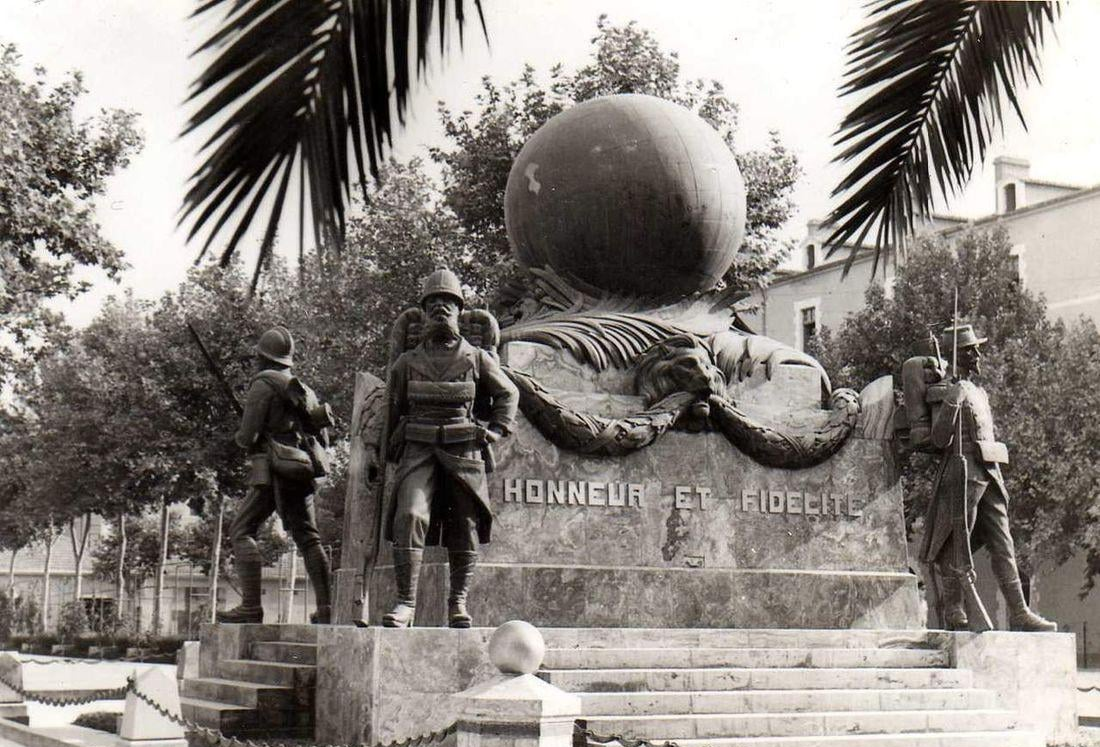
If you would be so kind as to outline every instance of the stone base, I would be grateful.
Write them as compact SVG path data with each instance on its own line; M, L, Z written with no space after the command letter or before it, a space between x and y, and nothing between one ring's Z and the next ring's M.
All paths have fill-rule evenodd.
M775 628L826 629L849 628L909 629L918 625L920 601L914 575L885 572L638 568L613 568L485 563L478 566L468 605L476 625L493 626L518 618L537 626L564 627ZM448 568L443 551L429 551L419 584L416 626L445 626ZM392 565L377 567L369 596L371 624L378 624L395 601Z
M568 692L606 693L619 689L628 694L646 691L631 711L637 716L653 715L688 691L724 691L707 697L728 697L738 713L751 714L777 706L776 689L789 691L786 711L804 713L828 710L847 689L860 702L879 689L897 699L929 697L919 708L944 710L944 718L958 719L957 689L969 689L978 709L999 709L1016 715L1017 728L1051 742L1074 742L1076 722L1073 637L1069 635L995 632L980 635L918 630L864 630L544 628L549 672L540 675ZM322 744L389 742L443 729L459 719L463 705L457 694L493 679L498 673L488 659L487 646L492 628L453 630L445 628L386 629L329 626L318 629L316 741ZM660 672L646 667L700 668L686 672ZM924 688L946 688L942 696ZM1024 744L1015 740L980 744Z

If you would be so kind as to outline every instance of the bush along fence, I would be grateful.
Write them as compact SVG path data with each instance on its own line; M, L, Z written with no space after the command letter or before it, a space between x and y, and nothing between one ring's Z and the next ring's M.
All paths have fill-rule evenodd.
M599 735L588 729L581 717L581 699L536 677L534 673L541 664L543 644L537 657L527 657L523 666L517 668L512 662L495 660L492 641L489 649L500 674L457 695L458 720L442 729L406 739L377 744L372 747L428 747L446 742L461 747L601 747L612 744L628 747L677 747L674 742L655 743L622 735ZM123 686L69 698L54 698L23 689L21 662L9 653L0 655L0 736L25 744L34 743L28 727L7 720L21 713L3 709L21 706L25 718L25 700L57 707L83 705L102 700L126 699L117 737L119 747L136 747L136 743L156 739L159 747L185 747L190 742L216 747L279 747L282 743L230 737L182 718L177 680L161 669L152 668L128 678Z

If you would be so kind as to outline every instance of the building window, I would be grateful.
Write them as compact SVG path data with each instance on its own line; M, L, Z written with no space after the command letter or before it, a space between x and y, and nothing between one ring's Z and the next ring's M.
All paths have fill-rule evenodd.
M816 333L817 324L815 307L801 308L801 329L803 345L803 350L806 344Z
M1017 204L1016 183L1004 185L1004 192L1005 212L1010 212L1016 210Z
M1015 278L1016 286L1024 287L1026 280L1025 246L1021 244L1015 244L1010 251L1010 266Z
M815 268L816 264L815 246L809 243L806 247L806 269L810 270Z

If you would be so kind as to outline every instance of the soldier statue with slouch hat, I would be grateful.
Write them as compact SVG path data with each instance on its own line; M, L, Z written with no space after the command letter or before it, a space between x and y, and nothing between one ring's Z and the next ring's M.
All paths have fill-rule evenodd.
M442 545L447 547L450 573L448 619L450 627L467 628L472 624L465 604L478 556L478 546L489 541L492 519L486 479L487 462L491 465L491 445L509 434L514 426L518 405L518 391L498 363L490 334L500 335L494 319L485 311L463 309L465 302L461 285L455 273L441 268L423 280L418 309L406 311L395 325L395 352L401 351L390 367L387 384L389 436L387 458L396 465L393 496L385 521L385 538L392 542L397 601L382 623L388 627L411 627L415 615L416 593L425 545ZM463 325L481 328L480 347L464 337ZM420 339L410 346L409 319L414 319Z
M943 455L927 514L920 556L921 561L931 566L940 598L936 602L942 616L941 623L946 629L963 630L971 626L963 596L967 589L973 596L973 549L984 545L990 554L993 572L1007 604L1010 629L1018 631L1054 632L1058 626L1029 609L1018 570L1008 511L1008 494L1000 467L1008 462L1007 446L997 440L987 393L971 379L981 372L981 346L987 339L978 337L971 325L959 325L943 331L939 349L954 352L956 375L948 378L940 365L942 380L928 387L926 399L932 405L926 423L929 427L922 434L930 449ZM956 460L957 470L951 467L951 460Z
M289 330L279 325L262 333L256 348L257 372L251 380L235 442L248 451L250 461L249 490L229 530L240 587L241 605L217 615L219 623L260 623L264 620L261 599L261 572L263 563L256 539L260 526L276 511L302 555L315 594L317 609L310 621L323 624L331 621L329 560L322 545L314 510L315 480L327 474L327 430L332 424L331 411L292 373L294 342Z

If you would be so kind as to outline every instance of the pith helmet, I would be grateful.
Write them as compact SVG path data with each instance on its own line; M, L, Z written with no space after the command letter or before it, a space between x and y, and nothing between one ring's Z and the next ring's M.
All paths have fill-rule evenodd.
M952 350L955 342L955 335L957 331L957 344L959 349L981 345L987 341L987 338L979 338L974 331L972 325L967 324L954 327L950 327L944 330L941 335L941 349L946 355Z
M464 306L464 298L461 284L457 276L448 269L442 268L434 271L424 278L422 282L421 291L419 302L421 306L429 296L439 294L447 295L457 300L460 306Z
M279 364L289 367L293 365L294 342L291 333L286 327L276 326L269 329L262 334L256 347L256 354L260 357Z

